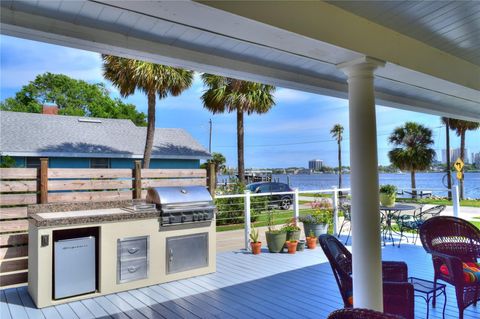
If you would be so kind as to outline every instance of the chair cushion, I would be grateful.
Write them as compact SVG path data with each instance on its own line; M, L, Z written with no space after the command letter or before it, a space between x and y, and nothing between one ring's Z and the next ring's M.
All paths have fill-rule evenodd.
M348 291L346 292L348 303L349 301L349 304L353 306L353 291Z
M480 282L480 263L466 262L468 263L462 263L463 267L463 271L464 279L466 283L471 283ZM440 268L440 272L448 277L449 273L448 268L444 263Z

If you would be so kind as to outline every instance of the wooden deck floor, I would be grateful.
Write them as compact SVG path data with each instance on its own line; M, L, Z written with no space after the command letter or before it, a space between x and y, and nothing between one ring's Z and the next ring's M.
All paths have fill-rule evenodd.
M217 273L208 275L85 300L39 310L34 307L25 287L0 290L0 319L75 318L250 318L324 318L333 310L342 307L339 294L330 268L320 248L313 250L307 250L295 255L266 253L256 256L239 251L218 253ZM431 260L422 247L403 244L401 248L389 246L383 248L383 260L403 260L408 263L410 275L427 279L432 278ZM458 313L453 289L449 287L447 292L448 300L445 318L458 318ZM426 318L426 304L421 298L416 298L416 318ZM466 308L465 319L480 319L480 306ZM438 307L430 311L430 318L441 318L442 299L440 298Z

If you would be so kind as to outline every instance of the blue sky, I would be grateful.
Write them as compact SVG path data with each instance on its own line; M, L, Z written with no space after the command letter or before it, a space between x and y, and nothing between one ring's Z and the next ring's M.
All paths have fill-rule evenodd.
M335 98L281 88L277 88L275 95L276 105L268 114L247 116L245 120L245 154L246 166L259 168L274 167L306 166L309 159L321 159L329 166L336 165L337 147L329 132L334 124L339 123L346 127L342 153L345 165L349 165L348 137L348 101ZM0 100L13 96L19 89L40 74L45 72L62 73L74 78L84 80L92 83L106 82L112 96L119 96L118 91L107 81L103 79L101 72L101 57L97 53L4 36L0 36L1 63L0 88ZM212 151L223 153L227 157L227 166L236 166L236 125L235 114L225 114L213 115L202 107L200 97L204 88L197 73L191 88L178 97L171 97L158 101L156 112L156 127L177 127L184 128L206 147L208 147L208 122L211 118L213 122ZM441 160L441 149L445 147L444 129L438 116L400 110L377 106L377 120L379 163L385 165L389 164L387 154L391 147L386 139L394 128L412 120L425 125L433 130L437 155ZM480 131L467 133L467 148L470 153L480 151ZM127 98L127 102L135 104L137 109L146 113L147 104L145 96L139 92ZM459 138L452 134L452 147L458 147L460 143Z

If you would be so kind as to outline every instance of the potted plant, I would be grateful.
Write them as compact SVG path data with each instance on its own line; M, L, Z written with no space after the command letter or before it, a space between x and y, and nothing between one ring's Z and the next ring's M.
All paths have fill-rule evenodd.
M313 232L316 238L321 235L327 233L329 225L333 222L333 211L330 209L318 209L313 213L308 215L302 216L299 219L304 225L305 236L308 237L311 232Z
M297 248L298 240L290 240L285 243L287 243L288 251L289 254L295 254L297 250Z
M306 238L307 243L307 247L310 249L315 249L317 245L317 237L315 237L315 232L314 234L313 229Z
M277 253L282 251L284 247L286 240L287 233L282 229L278 230L274 228L274 222L273 211L267 211L267 219L268 229L266 232L266 239L268 248L271 253Z
M292 218L292 220L281 229L286 232L287 236L287 241L292 240L299 240L301 230L299 226L297 225L296 218Z
M299 240L297 246L297 251L304 251L305 246L306 242L305 240Z
M388 207L392 207L395 205L397 188L393 185L389 184L385 185L381 185L379 192L380 202L382 206Z
M252 224L252 227L250 235L251 242L250 243L252 252L254 255L262 253L261 252L261 247L262 243L258 241L259 235L258 231Z

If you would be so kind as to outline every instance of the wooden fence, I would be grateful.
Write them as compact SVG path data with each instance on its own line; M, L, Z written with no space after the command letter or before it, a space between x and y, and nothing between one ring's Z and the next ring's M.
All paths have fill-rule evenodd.
M135 169L48 169L48 159L41 159L41 168L0 168L0 287L22 284L27 283L28 265L28 229L27 206L31 204L43 203L126 200L145 197L146 187L206 185L207 177L206 169L141 169L139 161L135 163ZM214 180L209 177L208 181Z

